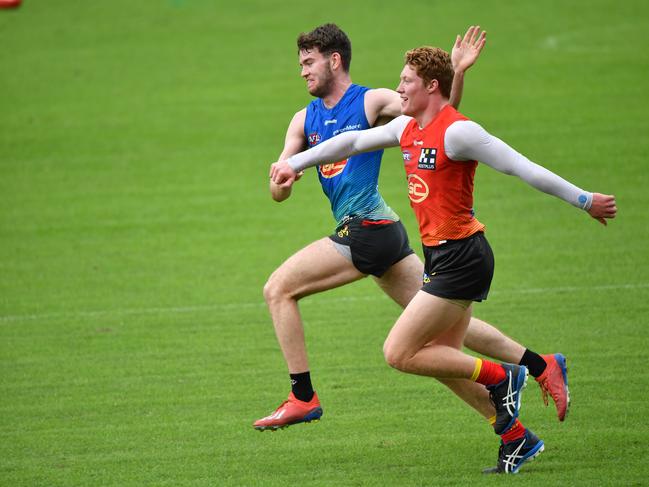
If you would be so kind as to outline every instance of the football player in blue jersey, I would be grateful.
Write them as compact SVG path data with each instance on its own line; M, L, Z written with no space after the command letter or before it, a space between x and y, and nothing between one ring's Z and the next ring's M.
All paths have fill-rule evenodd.
M303 297L347 284L372 275L379 287L399 305L405 307L422 286L423 264L410 247L405 229L396 214L383 200L377 187L382 151L376 151L318 167L318 174L323 190L330 201L337 227L332 235L313 242L290 257L271 275L264 288L264 295L289 372L292 388L288 398L271 414L253 423L257 430L274 430L298 423L318 420L322 414L322 407L312 386L303 328L297 301ZM286 134L284 148L278 160L287 158L347 130L361 130L385 123L401 114L401 99L397 92L386 88L371 89L353 84L350 76L351 44L346 34L334 24L326 24L299 36L297 42L299 61L308 92L316 98L292 118ZM561 354L539 355L514 341L483 321L472 317L464 344L474 351L503 361L526 366L540 385L546 405L548 394L554 399L560 421L564 420L569 404L565 357ZM454 73L449 103L457 108L461 98L465 73L476 61L486 41L486 33L477 26L471 26L463 37L457 36L451 55ZM469 402L474 395L472 389L480 386L470 381L442 381L460 397ZM281 187L270 181L270 192L275 201L281 202L290 196L291 188Z

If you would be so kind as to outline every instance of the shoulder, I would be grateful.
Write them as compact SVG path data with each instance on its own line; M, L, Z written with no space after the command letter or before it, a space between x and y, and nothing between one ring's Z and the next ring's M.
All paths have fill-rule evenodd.
M464 139L470 141L480 137L486 132L479 124L471 120L465 119L462 119L451 122L446 129L446 138L449 139L455 140L459 143Z
M307 108L303 108L294 114L289 125L289 133L299 133L303 131L305 126L306 118Z
M372 108L380 109L399 99L399 94L395 91L385 88L377 88L373 89L368 89L365 94L365 98L366 106L369 104Z
M394 134L395 137L400 140L403 135L412 124L414 120L413 118L405 115L400 115L394 119L385 126L387 130Z
M370 126L382 125L400 115L400 110L401 100L399 94L392 90L384 88L377 88L366 91L364 104L367 117Z
M490 136L480 125L473 121L465 119L454 121L448 126L444 135L444 144L446 152L453 159L459 160L469 158L472 153L477 149L489 143Z
M308 107L305 107L294 114L293 119L294 120L302 120L302 121L306 118L307 108Z

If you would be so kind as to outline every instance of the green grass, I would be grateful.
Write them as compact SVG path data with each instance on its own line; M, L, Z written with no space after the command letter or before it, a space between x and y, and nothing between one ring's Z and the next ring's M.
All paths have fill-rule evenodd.
M646 155L649 151L649 40L649 7L643 2L411 2L407 8L385 0L368 4L333 0L325 5L296 2L165 0L95 2L26 0L18 11L0 11L0 318L0 486L367 485L378 486L461 485L643 485L647 477L647 337L649 290ZM349 33L354 45L353 80L371 86L396 86L404 50L424 43L450 47L453 36L475 22L488 29L488 44L477 66L468 74L462 111L524 153L586 189L616 194L620 215L606 229L571 207L484 167L477 171L476 209L496 254L497 270L489 301L476 306L476 314L539 352L563 351L569 358L573 407L566 424L557 423L553 408L544 409L534 383L526 393L523 418L546 442L546 452L514 479L483 478L479 470L495 461L498 441L479 417L432 380L398 373L384 364L380 347L399 310L368 280L302 301L314 381L326 411L321 423L265 434L254 432L250 423L276 406L289 390L286 371L261 294L266 277L294 250L331 232L333 221L313 173L302 179L287 203L275 205L267 195L267 168L280 152L287 121L310 100L298 75L294 41L298 33L333 20ZM415 243L416 226L408 205L398 151L385 152L381 192L402 217Z

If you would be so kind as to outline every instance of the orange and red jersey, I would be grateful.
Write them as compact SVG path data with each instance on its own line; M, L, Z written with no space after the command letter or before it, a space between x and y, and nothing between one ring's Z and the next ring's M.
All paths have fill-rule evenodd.
M435 246L447 240L455 240L468 237L484 229L484 225L475 218L473 208L473 198L474 176L478 161L453 161L447 155L444 148L444 138L447 129L454 121L469 120L448 104L427 126L420 129L415 118L411 120L403 131L400 141L408 183L409 198L418 221L421 238L424 245Z

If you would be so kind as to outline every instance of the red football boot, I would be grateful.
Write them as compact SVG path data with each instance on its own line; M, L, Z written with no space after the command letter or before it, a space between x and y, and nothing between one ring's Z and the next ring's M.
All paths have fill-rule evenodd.
M543 400L546 406L548 405L548 393L555 402L559 421L564 421L570 405L570 397L568 385L566 359L560 352L553 355L541 355L546 362L547 366L543 374L536 379L541 389Z
M318 421L323 413L317 394L314 392L313 398L308 402L301 401L296 398L292 392L291 392L286 400L270 415L256 421L253 425L254 428L261 431L268 430L274 431L295 424L305 422Z
M8 9L13 8L17 8L21 6L22 0L0 0L0 8L4 8Z

